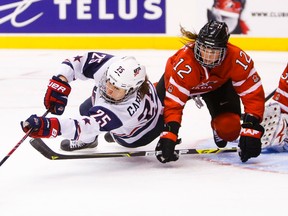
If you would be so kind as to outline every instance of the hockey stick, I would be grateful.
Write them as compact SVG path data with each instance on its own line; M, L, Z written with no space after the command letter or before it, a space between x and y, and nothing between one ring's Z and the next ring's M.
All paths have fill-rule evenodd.
M126 157L149 156L155 156L161 153L161 151L138 151L117 152L100 153L82 154L62 154L55 152L47 146L43 140L39 138L35 138L30 140L30 144L45 157L51 160L75 159L82 159L101 158L122 157ZM177 153L181 155L190 154L214 154L232 152L236 152L238 151L237 147L233 147L231 148L226 148L218 149L220 148L208 149L184 149L176 150ZM273 95L275 93L276 89L268 95L265 99L265 102L269 100Z
M275 88L269 95L265 97L265 102L266 102L271 98L273 98L271 97L275 94L276 90Z
M162 152L160 151L138 151L116 152L101 153L81 154L62 154L54 152L53 150L48 147L42 139L38 138L35 138L30 140L30 144L45 157L51 160L75 159L82 159L101 158L128 157L149 156L155 156ZM182 155L189 154L214 154L232 152L237 152L237 148L235 147L231 147L233 148L226 148L218 149L220 148L208 149L185 149L175 150L178 154Z
M30 128L32 129L29 129L23 137L14 147L1 161L0 164L0 167L13 153L26 139L32 132L34 128ZM49 113L49 110L48 110L41 116L44 117Z

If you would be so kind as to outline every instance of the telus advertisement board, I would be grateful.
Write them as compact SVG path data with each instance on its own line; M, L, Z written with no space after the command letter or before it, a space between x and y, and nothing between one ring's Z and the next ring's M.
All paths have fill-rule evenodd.
M166 21L165 0L0 0L0 33L137 33L166 33Z

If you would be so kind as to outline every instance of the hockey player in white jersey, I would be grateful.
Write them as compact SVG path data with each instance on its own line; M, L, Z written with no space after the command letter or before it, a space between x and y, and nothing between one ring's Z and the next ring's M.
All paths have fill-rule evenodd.
M126 147L140 147L148 144L160 135L163 129L162 103L157 95L155 87L148 79L144 66L138 63L134 57L119 57L108 54L97 52L91 52L65 60L62 64L58 75L53 76L49 83L44 100L45 107L53 114L60 115L64 112L68 96L71 90L69 83L77 79L85 80L90 79L94 79L95 83L92 96L82 103L80 107L81 118L49 118L32 115L25 121L21 122L22 129L26 133L31 127L35 129L29 136L39 138L44 138L55 137L60 135L65 138L61 143L61 149L68 151L97 147L98 141L98 134L105 132L105 139L109 142L115 141L119 144Z

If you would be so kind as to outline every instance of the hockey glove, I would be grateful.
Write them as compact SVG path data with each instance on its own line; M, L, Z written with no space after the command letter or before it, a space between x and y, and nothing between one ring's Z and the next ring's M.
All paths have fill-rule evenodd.
M250 158L259 156L261 152L261 138L264 132L264 128L259 124L259 120L253 116L249 115L250 114L245 114L240 134L239 149L240 147L239 155L242 162L246 162Z
M69 93L70 95L71 89L70 85L66 82L61 80L59 77L53 76L50 80L48 86L44 99L44 104L47 110L48 109L52 114L61 115L62 115L64 111L67 104L68 98Z
M166 125L163 132L162 133L155 149L157 151L161 151L163 152L155 156L161 163L164 163L172 161L176 161L179 159L179 155L175 150L175 146L180 143L180 140L177 139L177 136L180 125L178 124L180 123L172 122Z
M57 118L51 118L39 117L35 115L31 115L27 120L23 122L23 121L20 122L22 129L25 133L31 129L32 127L33 129L29 136L35 138L44 138L55 137L59 135L61 135L60 130L60 124Z

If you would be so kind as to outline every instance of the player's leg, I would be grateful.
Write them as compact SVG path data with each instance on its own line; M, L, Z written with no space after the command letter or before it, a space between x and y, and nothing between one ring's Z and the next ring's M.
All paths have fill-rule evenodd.
M228 141L232 141L236 139L239 135L241 128L241 121L240 123L241 113L240 99L233 87L230 79L229 81L224 84L219 88L214 91L201 95L206 104L208 108L209 112L211 116L211 126L213 130L214 140L218 147L225 147Z
M96 136L95 140L91 142L87 143L85 143L79 140L67 139L62 140L60 146L61 149L65 151L71 151L89 148L93 148L97 147L98 143L98 136ZM93 105L94 92L95 88L94 87L92 96L88 98L80 105L79 109L80 115L85 116L89 116L89 110Z

